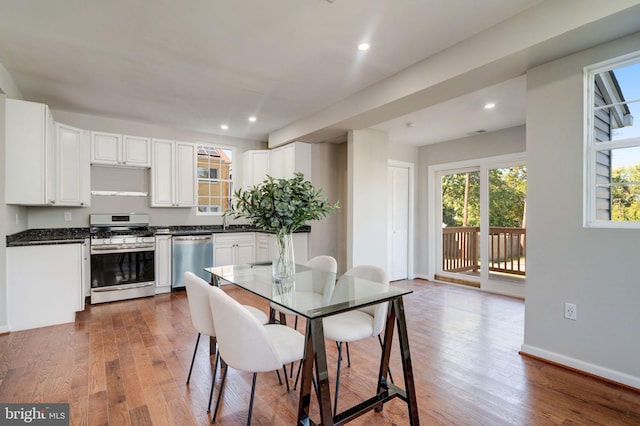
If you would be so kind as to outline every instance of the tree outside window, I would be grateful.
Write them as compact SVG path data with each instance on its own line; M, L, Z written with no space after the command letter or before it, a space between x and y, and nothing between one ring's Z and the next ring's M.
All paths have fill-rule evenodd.
M586 134L587 154L585 158L586 177L585 192L586 199L585 226L604 227L640 227L640 125L633 120L640 115L640 51L634 54L585 68L587 89Z

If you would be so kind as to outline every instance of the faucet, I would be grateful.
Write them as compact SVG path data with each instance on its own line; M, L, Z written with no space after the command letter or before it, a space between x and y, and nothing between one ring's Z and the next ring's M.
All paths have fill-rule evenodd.
M228 223L227 225L228 218L227 220L227 215L224 215L223 213L223 230L226 230L227 228Z

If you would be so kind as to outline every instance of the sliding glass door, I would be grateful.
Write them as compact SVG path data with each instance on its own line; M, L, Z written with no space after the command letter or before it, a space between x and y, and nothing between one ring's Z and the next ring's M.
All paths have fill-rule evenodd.
M526 168L523 160L488 159L474 164L467 164L452 168L443 167L432 174L435 184L433 232L435 260L432 264L435 270L434 279L478 287L507 294L522 295L522 290L514 289L512 285L523 285L526 274Z

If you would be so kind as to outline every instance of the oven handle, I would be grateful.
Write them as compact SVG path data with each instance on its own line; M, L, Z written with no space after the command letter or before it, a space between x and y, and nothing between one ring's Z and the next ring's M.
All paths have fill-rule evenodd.
M101 252L122 253L132 252L151 251L155 251L155 245L151 244L143 244L145 245L125 246L115 245L101 246L97 246L91 247L91 253Z
M152 286L156 283L153 282L148 282L150 283L132 284L131 284L123 286L108 286L106 287L92 288L93 293L94 292L105 292L112 291L125 290L145 287Z

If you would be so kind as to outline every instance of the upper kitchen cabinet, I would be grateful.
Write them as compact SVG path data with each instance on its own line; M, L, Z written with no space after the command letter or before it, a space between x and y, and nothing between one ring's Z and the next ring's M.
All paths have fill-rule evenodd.
M56 135L56 204L66 206L88 206L90 202L90 183L89 140L89 132L59 123L55 123Z
M251 187L260 183L261 183L270 172L269 170L270 154L269 150L248 150L243 153L243 177L242 186L247 187Z
M276 148L270 151L269 164L269 174L275 178L283 178L290 179L296 171L304 174L306 180L311 180L311 144L300 142L294 142L284 146Z
M6 154L5 175L6 195L5 200L7 204L32 205L88 206L90 201L89 184L90 179L89 158L89 145L84 132L73 127L55 123L48 106L44 104L11 99L6 99L5 108Z
M197 202L196 181L197 160L195 144L158 139L152 139L151 194L151 207L195 207Z
M98 165L105 165L129 167L138 167L147 168L151 166L151 142L150 138L99 132L91 132L91 164Z

